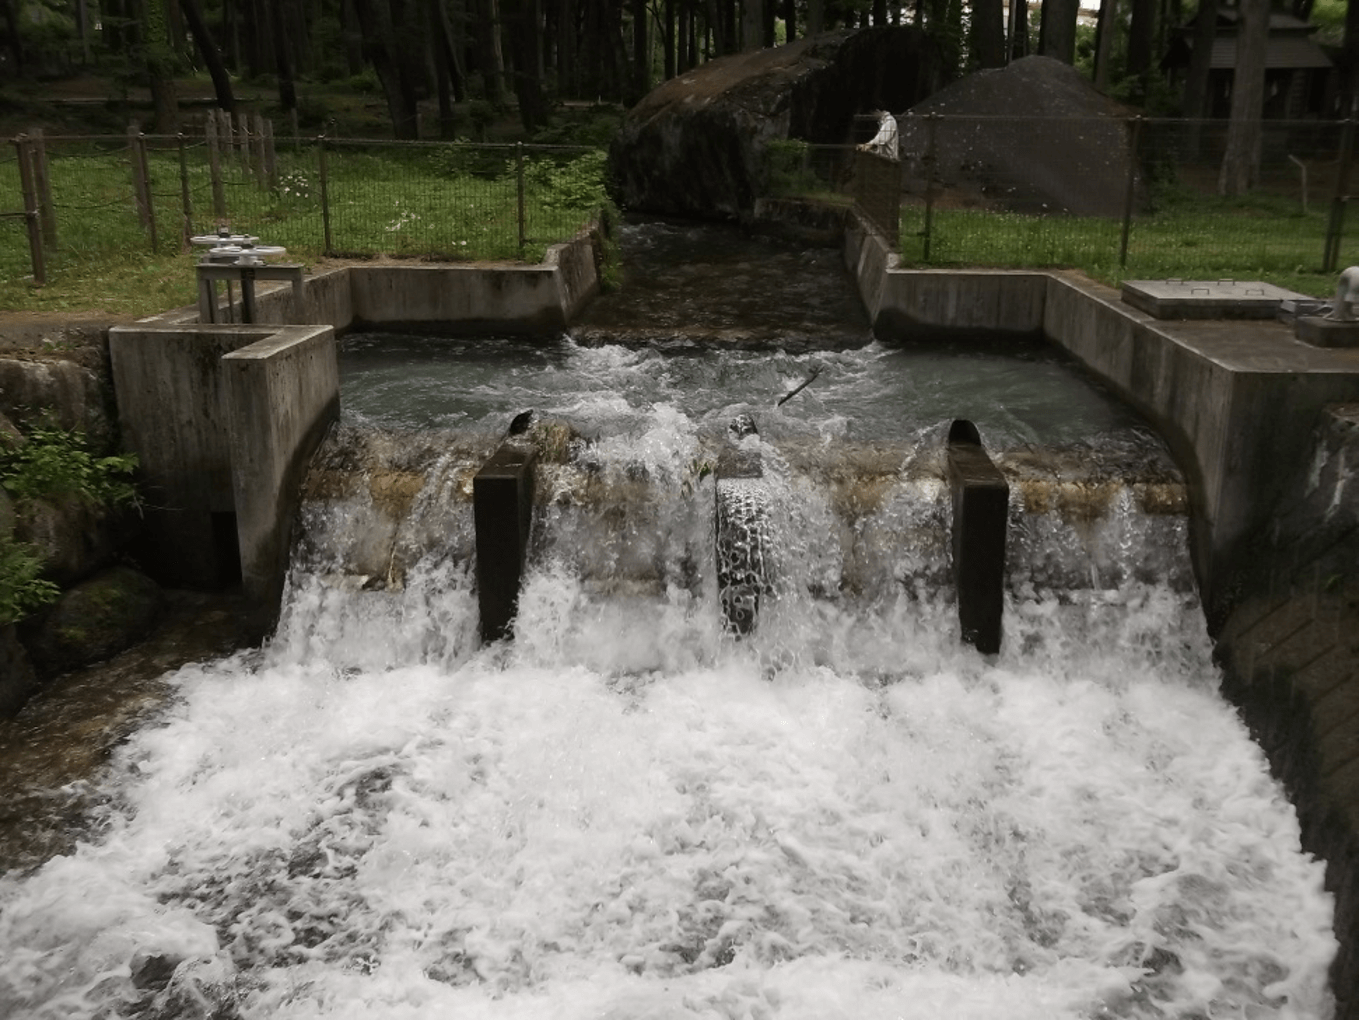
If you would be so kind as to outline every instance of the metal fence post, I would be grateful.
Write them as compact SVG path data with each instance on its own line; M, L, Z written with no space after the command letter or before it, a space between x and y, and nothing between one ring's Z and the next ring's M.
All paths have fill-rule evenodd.
M932 217L934 197L934 184L936 153L936 133L939 114L932 112L926 115L926 146L923 160L926 178L925 205L925 218L923 234L922 261L929 262L932 237Z
M1348 187L1348 178L1353 156L1354 120L1346 119L1343 123L1341 137L1338 174L1329 215L1323 255L1322 272L1333 272L1338 265Z
M214 217L220 222L225 220L227 215L221 160L221 143L219 129L220 120L215 110L208 110L205 122L205 136L208 150Z
M37 198L29 152L29 140L24 134L14 138L30 249L30 254L34 280L39 285L44 285L46 281L42 233Z
M190 239L193 235L191 194L189 185L185 139L185 134L181 131L177 135L177 142L179 163L183 220L182 240L183 250L188 251L190 247Z
M523 142L516 142L516 174L517 196L518 243L519 257L523 257L526 244L525 205L525 195Z
M1119 257L1119 268L1126 268L1132 217L1135 200L1137 171L1139 164L1139 152L1142 127L1144 120L1140 115L1129 119L1129 161L1125 195Z
M328 256L333 255L334 247L332 239L328 189L328 174L325 141L325 134L317 135L317 140L319 160L319 179L324 239L324 253Z

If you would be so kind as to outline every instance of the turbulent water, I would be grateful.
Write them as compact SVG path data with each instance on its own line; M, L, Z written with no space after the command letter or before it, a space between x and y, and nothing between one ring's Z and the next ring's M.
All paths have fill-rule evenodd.
M888 379L883 348L827 359L802 411L770 412L774 396L807 376L809 353L727 371L766 373L760 400L723 396L676 375L724 370L629 348L560 346L543 355L662 382L606 395L531 396L534 405L579 426L561 456L543 458L529 570L512 641L480 647L471 558L470 478L518 398L430 422L461 431L374 432L348 380L349 425L337 431L314 466L279 631L263 648L175 671L170 707L120 748L106 775L106 804L78 851L0 880L0 1016L19 1018L562 1018L566 1020L951 1020L1133 1018L1324 1018L1331 1010L1325 972L1336 950L1321 865L1300 851L1296 816L1219 687L1186 558L1183 490L1135 425L1094 419L1042 451L1036 438L1073 415L978 410L1013 488L1004 645L990 658L962 646L950 593L941 425L915 421L884 441L835 404L836 387L927 385ZM747 638L723 629L716 580L712 460L730 413L758 407L768 431L739 441L764 464L771 588Z
M0 879L0 1014L17 1017L194 1016L198 1000L243 1017L885 1018L1324 1017L1325 970L1335 949L1320 864L1300 853L1296 818L1234 713L1222 700L1195 596L1163 579L1057 592L1031 573L1011 587L1003 652L989 660L961 647L949 598L903 583L865 598L813 588L833 565L798 551L815 546L819 519L802 500L779 497L783 579L750 638L736 641L720 627L710 562L626 595L587 583L579 562L590 528L578 519L568 539L543 542L522 598L515 642L479 648L467 560L444 549L416 558L399 584L373 590L340 581L356 506L317 500L308 509L315 561L296 563L279 632L267 648L174 673L174 707L118 754L97 838L28 876ZM681 546L711 524L712 478L703 478L665 512ZM687 463L682 447L646 464L652 484ZM1126 520L1084 536L1092 555L1132 527ZM626 476L636 461L623 456L596 470Z

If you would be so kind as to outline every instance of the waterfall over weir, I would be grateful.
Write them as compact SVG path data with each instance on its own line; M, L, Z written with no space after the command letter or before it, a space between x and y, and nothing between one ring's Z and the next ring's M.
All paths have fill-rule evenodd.
M280 628L263 648L177 671L172 705L130 739L108 771L107 804L79 852L0 882L0 1015L20 1017L291 1017L846 1020L1327 1017L1333 937L1320 864L1301 854L1293 811L1218 686L1188 564L1183 484L1158 441L1054 362L867 347L710 356L593 340L495 347L485 372L461 341L348 341L344 420L312 465ZM994 657L961 646L950 589L944 448L951 417L974 419L1011 486L1004 643ZM537 509L513 641L479 644L472 564L471 479L519 410L536 408ZM757 626L741 637L722 627L714 546L717 465L731 448L760 459L771 571ZM732 438L726 426L740 412L756 418L759 433ZM775 402L817 367L818 381L780 408Z

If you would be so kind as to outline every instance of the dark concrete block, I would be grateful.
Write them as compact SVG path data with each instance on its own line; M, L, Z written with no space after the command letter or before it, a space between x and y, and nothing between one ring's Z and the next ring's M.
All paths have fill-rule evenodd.
M1340 321L1317 316L1300 316L1295 321L1295 334L1298 340L1313 346L1324 347L1359 347L1359 321Z
M473 481L474 520L476 536L476 570L482 639L486 641L498 640L511 634L525 562L532 515L535 452L531 449L505 443L500 447L475 475Z
M955 421L949 434L948 469L953 505L952 551L962 637L987 655L999 651L1002 627L1004 570L1009 488L1003 475L986 454L975 426L970 421Z

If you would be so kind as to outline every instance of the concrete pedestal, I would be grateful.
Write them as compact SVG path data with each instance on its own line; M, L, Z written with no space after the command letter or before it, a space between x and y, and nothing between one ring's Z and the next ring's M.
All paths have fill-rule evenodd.
M1359 347L1359 321L1341 321L1318 316L1302 316L1295 321L1295 335L1297 339L1312 346L1323 347Z

